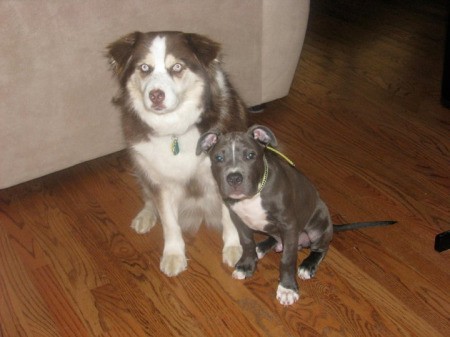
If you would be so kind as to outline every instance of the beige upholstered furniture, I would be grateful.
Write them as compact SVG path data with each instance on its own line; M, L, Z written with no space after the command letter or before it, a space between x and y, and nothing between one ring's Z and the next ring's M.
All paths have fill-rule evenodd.
M109 103L116 89L103 54L107 44L131 31L179 30L200 33L222 43L225 67L244 100L250 106L273 100L287 95L301 51L309 10L309 0L91 0L69 1L37 0L0 1L0 188L5 188L124 148L119 123L119 112Z

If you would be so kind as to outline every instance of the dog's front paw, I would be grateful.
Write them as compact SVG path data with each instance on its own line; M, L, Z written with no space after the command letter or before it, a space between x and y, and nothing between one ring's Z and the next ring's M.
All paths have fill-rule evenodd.
M185 256L183 255L163 255L160 265L160 270L166 275L170 277L176 276L182 272L187 269L187 261Z
M131 226L137 233L142 234L146 233L152 229L152 228L155 224L157 219L155 214L150 210L146 208L143 208L132 221Z
M276 296L279 303L285 306L291 305L295 303L299 298L299 294L298 291L291 289L286 288L281 285L278 285L277 291L277 295Z
M239 280L243 280L252 276L254 273L255 268L253 267L248 267L244 269L242 267L238 267L233 271L232 276L235 279Z
M232 274L232 276L233 278L238 280L242 280L246 278L246 275L244 271L237 269L235 269Z
M223 263L224 263L231 267L234 267L241 257L243 251L241 246L240 245L238 246L228 246L224 247L223 252Z
M254 273L256 269L257 261L257 257L252 255L248 256L245 256L245 252L244 254L241 258L236 264L236 268L231 276L235 279L239 279L240 280L251 277Z

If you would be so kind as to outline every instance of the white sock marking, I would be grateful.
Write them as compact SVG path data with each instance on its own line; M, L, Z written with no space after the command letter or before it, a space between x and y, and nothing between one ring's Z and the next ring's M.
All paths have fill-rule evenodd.
M294 304L299 298L299 293L291 289L288 289L280 285L278 285L277 292L277 299L282 305L286 306Z
M234 270L232 274L232 276L234 279L241 280L245 279L245 273L241 271L237 270Z

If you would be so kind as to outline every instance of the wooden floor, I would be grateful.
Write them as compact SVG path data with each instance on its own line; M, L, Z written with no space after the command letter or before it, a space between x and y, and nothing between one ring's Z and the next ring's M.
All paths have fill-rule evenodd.
M130 221L143 204L125 154L118 153L0 192L0 336L118 336L383 336L448 336L450 329L450 250L439 254L433 250L435 234L450 229L450 111L439 105L445 23L445 1L342 1L313 1L308 32L291 93L288 97L271 103L264 113L253 117L253 121L271 126L283 144L282 148L314 182L330 208L335 223L385 219L399 220L396 226L335 234L330 251L313 280L299 282L302 298L293 306L285 309L275 300L280 254L271 253L261 261L253 278L242 282L231 279L231 270L221 263L221 241L219 233L202 228L195 238L187 238L188 270L175 278L166 278L159 270L159 260L162 250L162 232L159 225L146 235L138 235L129 227Z

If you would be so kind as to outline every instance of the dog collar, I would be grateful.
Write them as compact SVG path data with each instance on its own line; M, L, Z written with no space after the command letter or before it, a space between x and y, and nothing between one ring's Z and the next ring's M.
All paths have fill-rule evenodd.
M268 165L267 160L264 154L263 158L264 166L264 173L262 178L258 185L258 189L257 194L261 192L265 185L267 181L268 175Z
M257 194L261 192L263 189L267 181L268 177L268 164L265 155L263 156L264 168L264 173L262 178L258 185L258 189ZM291 160L285 155L271 146L267 145L266 148L267 149L277 154L277 155L281 157L292 166L295 167L295 163Z

